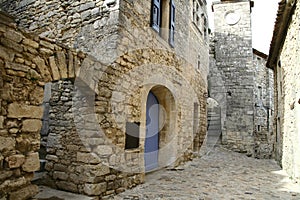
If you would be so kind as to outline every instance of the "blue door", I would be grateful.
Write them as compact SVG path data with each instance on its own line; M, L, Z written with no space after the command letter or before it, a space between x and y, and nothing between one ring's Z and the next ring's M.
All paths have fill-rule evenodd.
M145 152L144 156L145 162L145 171L149 171L153 170L158 167L158 159L159 139L159 104L157 99L154 95L154 94L150 92L147 99L146 112L146 131L145 148Z

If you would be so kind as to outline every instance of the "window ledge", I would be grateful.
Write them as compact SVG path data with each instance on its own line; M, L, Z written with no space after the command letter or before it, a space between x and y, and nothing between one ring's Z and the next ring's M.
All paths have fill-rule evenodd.
M125 149L125 152L128 153L140 153L141 151L141 149L140 148L137 148L133 149Z

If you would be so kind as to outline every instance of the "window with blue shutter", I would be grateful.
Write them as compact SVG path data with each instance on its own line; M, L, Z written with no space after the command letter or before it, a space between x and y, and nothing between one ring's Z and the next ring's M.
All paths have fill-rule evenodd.
M160 26L160 19L161 11L160 0L153 0L152 7L152 20L151 24L152 28L158 32L159 32Z
M174 43L175 27L175 5L173 0L170 0L170 29L169 38L169 42L172 47L174 47Z
M160 37L169 42L170 46L174 47L175 24L175 5L174 0L152 0L151 15L151 20L150 24L153 29L160 35Z

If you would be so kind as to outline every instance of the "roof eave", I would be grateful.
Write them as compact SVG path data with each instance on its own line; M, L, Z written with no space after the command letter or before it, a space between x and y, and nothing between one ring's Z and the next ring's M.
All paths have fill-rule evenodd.
M278 57L282 48L287 33L290 20L291 20L293 8L295 7L295 1L297 0L282 0L279 4L276 21L274 26L273 35L270 47L269 54L269 55L266 66L269 68L274 69L274 68L277 64Z

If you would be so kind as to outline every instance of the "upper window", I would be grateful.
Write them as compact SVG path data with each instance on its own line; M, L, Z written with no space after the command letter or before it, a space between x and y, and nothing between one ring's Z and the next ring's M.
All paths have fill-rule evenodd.
M158 32L163 39L167 40L172 47L174 47L175 24L175 7L174 0L152 0L152 5L151 22L151 26L154 30Z
M206 39L207 39L208 33L208 27L207 18L204 12L203 13L203 8L204 4L203 4L202 0L193 0L193 22L196 26L200 32L204 37Z

